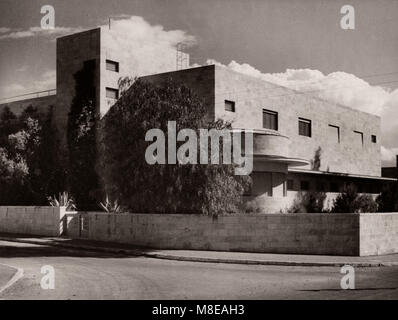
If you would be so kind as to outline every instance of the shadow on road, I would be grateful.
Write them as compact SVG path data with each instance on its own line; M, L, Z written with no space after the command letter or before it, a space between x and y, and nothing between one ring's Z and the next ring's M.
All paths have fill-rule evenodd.
M44 238L36 237L35 240L41 239L43 243L29 243L30 236L15 235L12 237L8 234L6 238L1 234L2 238L0 241L0 258L33 257L86 257L109 258L126 258L139 257L149 250L148 248L137 248L130 245L125 245L113 243L106 243L106 249L104 243L97 241L66 239L59 238L59 239L49 241L48 238ZM107 248L112 248L114 252L108 252ZM49 245L45 242L50 242L57 245ZM17 239L22 242L13 242ZM70 247L68 246L76 246L76 248ZM127 249L129 252L125 253Z

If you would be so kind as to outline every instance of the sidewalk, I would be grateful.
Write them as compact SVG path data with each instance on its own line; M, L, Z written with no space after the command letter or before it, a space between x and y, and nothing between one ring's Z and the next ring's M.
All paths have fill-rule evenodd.
M260 253L229 252L213 251L179 250L161 250L146 248L135 247L131 245L79 239L43 237L38 237L22 235L0 234L0 240L5 241L35 244L67 248L69 249L84 250L145 257L160 259L199 262L262 265L299 266L342 266L347 264L356 267L375 267L398 266L398 254L364 257L338 256L312 255L282 254Z

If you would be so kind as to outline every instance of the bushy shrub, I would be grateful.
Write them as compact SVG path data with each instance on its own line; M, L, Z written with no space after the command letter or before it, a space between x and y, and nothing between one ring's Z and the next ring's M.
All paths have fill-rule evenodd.
M377 197L376 201L378 205L378 211L381 212L398 212L398 185L396 182L385 187L381 194Z
M333 206L330 212L337 213L349 213L372 212L377 212L377 204L370 195L359 195L356 187L352 184L349 185L345 186L342 193L340 193L334 201Z
M52 122L52 108L50 108L47 116L39 115L35 108L29 107L18 117L13 114L9 109L5 109L0 116L0 204L5 205L44 205L47 201L46 196L52 193L59 192L63 185L63 180L59 173L62 171L58 157L59 153L56 141L57 134Z
M325 212L324 206L326 195L324 192L308 191L303 193L302 192L298 193L294 201L292 206L286 211L289 213L320 213Z
M207 116L207 106L187 87L183 85L178 85L169 80L156 86L139 78L121 97L102 120L101 129L101 159L99 167L105 191L113 199L120 199L120 204L135 212L182 213L200 213L212 215L237 211L248 177L234 176L234 165L204 165L182 164L149 165L145 159L145 150L150 143L145 141L145 134L150 129L157 128L163 130L167 142L167 121L177 121L177 131L184 128L189 128L198 132L199 128L224 128L229 125L221 121L208 123Z

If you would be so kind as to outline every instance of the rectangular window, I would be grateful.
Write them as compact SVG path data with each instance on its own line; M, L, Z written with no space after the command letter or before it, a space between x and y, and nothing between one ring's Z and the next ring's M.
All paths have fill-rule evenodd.
M309 181L300 181L300 189L304 191L308 191L310 188L310 186Z
M253 172L252 175L252 195L263 195L267 196L272 197L272 173L270 172Z
M106 91L106 98L115 99L117 100L119 96L119 92L118 90L113 88L108 88L107 86Z
M233 101L225 100L225 111L234 112L235 112L235 102Z
M294 189L294 180L288 179L287 182L287 190L289 191L293 191Z
M263 110L263 128L274 130L278 130L278 113L276 112L264 109Z
M363 146L363 133L359 131L354 131L355 141L355 143L361 146Z
M119 63L111 60L106 60L106 70L107 70L115 72L119 72Z
M299 135L304 136L311 137L311 120L300 118L299 119Z
M372 135L371 138L372 143L377 143L377 139L376 135Z
M330 188L331 192L335 192L333 193L339 192L339 187L337 183L333 182L331 183L330 184Z
M317 184L317 191L321 192L325 192L326 190L325 183L321 181L318 181Z
M336 143L340 143L340 128L338 126L330 125L329 126L329 136L332 141Z

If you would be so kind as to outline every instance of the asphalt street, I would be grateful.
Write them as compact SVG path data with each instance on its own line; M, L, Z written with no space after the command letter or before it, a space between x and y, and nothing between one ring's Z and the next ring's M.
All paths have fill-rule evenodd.
M0 294L0 299L398 299L398 266L371 268L355 268L355 290L344 290L339 286L343 275L338 267L306 267L243 265L212 263L173 261L141 257L128 257L121 255L75 250L71 250L48 246L0 241L0 264L23 269L23 277ZM43 289L40 282L45 274L41 273L43 265L54 267L55 275L54 289Z

